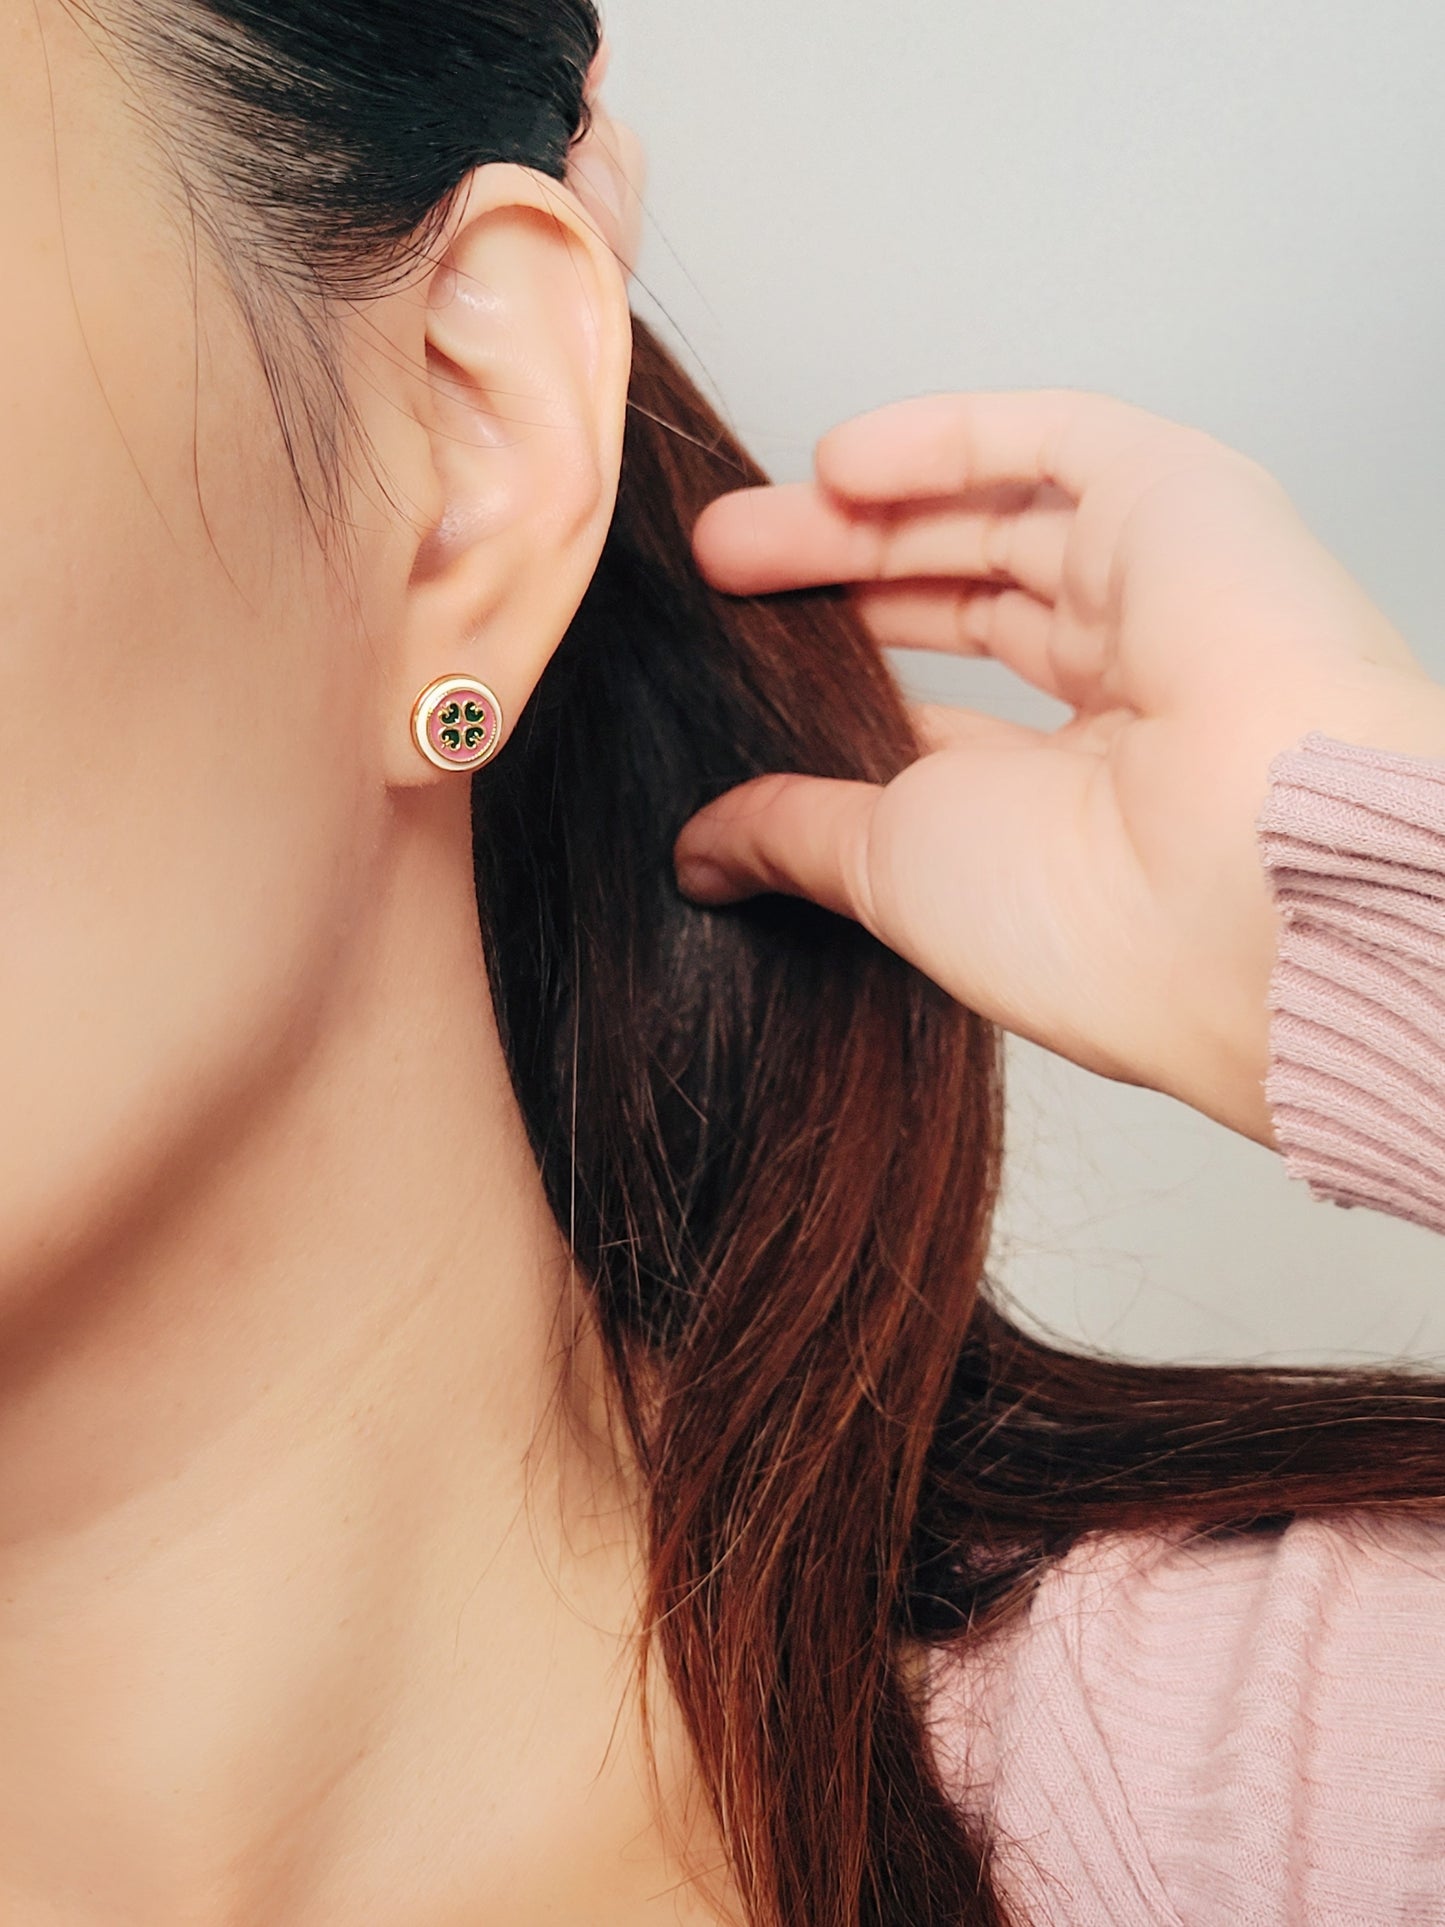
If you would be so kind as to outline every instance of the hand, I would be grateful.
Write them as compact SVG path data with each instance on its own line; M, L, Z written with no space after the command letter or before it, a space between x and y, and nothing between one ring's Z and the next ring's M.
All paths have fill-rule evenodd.
M786 774L755 778L699 812L677 840L680 887L702 902L721 903L765 889L805 896L859 921L964 1003L1010 1030L1104 1076L1165 1091L1259 1142L1278 1148L1262 1090L1268 1063L1268 987L1280 926L1254 836L1272 758L1311 730L1379 748L1445 757L1445 699L1388 621L1303 524L1281 486L1257 464L1205 435L1100 395L1042 391L928 396L889 405L835 427L816 447L815 482L738 490L709 504L693 530L697 562L715 588L742 595L842 582L878 643L994 657L1075 712L1060 728L1045 731L938 704L913 707L924 754L885 787Z
M569 157L567 180L630 275L635 273L640 248L642 227L642 198L646 183L646 159L643 144L633 128L609 115L599 93L611 61L611 47L604 41L595 59L587 82L587 95L594 114L589 134L573 148Z

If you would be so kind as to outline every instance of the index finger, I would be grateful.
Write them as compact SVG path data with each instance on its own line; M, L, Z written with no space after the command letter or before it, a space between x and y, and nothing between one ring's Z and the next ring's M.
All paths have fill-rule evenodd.
M861 504L957 494L983 486L1007 483L1052 483L1079 499L1094 477L1116 457L1162 435L1186 436L1191 430L1108 395L1066 389L939 393L893 402L834 426L818 442L814 458L818 480L828 489Z

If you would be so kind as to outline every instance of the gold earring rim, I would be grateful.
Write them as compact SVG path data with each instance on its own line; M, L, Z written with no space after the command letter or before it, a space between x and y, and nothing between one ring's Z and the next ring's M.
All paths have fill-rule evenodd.
M480 679L472 675L452 673L435 679L422 690L412 707L411 728L414 745L433 767L452 774L472 774L492 760L501 748L505 731L504 709L496 692ZM462 689L481 693L492 705L497 718L497 727L490 744L473 762L461 762L444 759L436 752L429 739L428 728L432 715L441 704Z

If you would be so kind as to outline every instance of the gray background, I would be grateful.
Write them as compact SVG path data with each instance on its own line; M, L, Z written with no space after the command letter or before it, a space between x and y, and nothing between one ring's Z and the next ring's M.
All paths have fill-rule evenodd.
M806 479L816 438L833 422L897 397L936 390L1064 385L1099 389L1207 429L1271 466L1313 524L1445 680L1445 491L1439 457L1445 425L1445 128L1445 9L1424 0L1061 0L603 0L614 55L607 100L645 138L650 158L646 237L634 296L777 481ZM1067 1339L1138 1357L1323 1360L1445 1353L1445 1245L1424 1229L1314 1200L1276 1156L1158 1095L1112 1084L1011 1039L1007 1174L992 1263L1025 1322ZM1067 713L991 664L896 656L905 686L1037 722Z

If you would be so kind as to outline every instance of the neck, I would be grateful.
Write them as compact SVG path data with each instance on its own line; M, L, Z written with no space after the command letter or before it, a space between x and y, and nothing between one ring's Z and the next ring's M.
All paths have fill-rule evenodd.
M261 1095L231 1111L74 1270L8 1300L0 1357L0 1917L131 1924L439 1922L613 1917L596 1884L616 1889L618 1918L638 1919L637 1893L681 1878L665 1855L643 1853L621 1881L611 1863L652 1810L631 1694L641 1517L636 1477L607 1420L602 1352L568 1252L549 1211L507 1078L487 997L471 897L437 859L420 858L380 894L312 1025L288 1040ZM664 1734L658 1765L684 1785L683 1749Z

